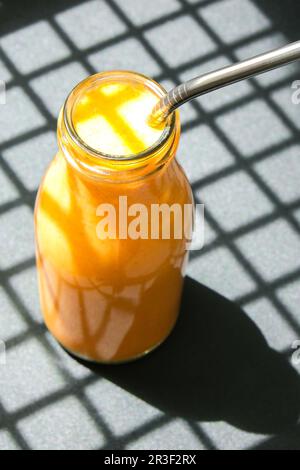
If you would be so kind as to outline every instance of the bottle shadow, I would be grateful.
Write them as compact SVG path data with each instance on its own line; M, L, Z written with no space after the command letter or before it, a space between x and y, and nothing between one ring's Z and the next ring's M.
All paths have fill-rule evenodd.
M187 277L185 282L180 315L176 326L167 340L155 351L139 360L118 366L114 365L100 365L83 361L79 361L94 372L106 378L155 407L168 414L198 421L225 421L241 429L258 433L273 434L281 432L297 424L300 411L300 378L284 356L270 348L260 330L238 306L210 289Z

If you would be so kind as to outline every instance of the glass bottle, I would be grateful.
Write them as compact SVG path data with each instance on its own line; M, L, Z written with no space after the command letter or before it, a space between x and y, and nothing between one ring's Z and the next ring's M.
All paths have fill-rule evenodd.
M143 226L147 233L139 234L137 229L129 236L129 226L141 206L151 214L152 207L181 208L192 205L192 192L186 177L175 156L180 134L179 114L174 113L161 131L159 139L146 149L125 155L108 154L94 147L79 134L77 125L85 112L85 119L91 116L95 100L88 106L89 96L105 85L105 112L116 112L110 107L118 86L150 92L160 98L166 91L150 78L130 72L117 71L97 74L88 78L75 87L67 99L58 119L58 137L59 151L51 163L39 188L35 210L36 254L41 307L47 327L64 348L81 358L104 363L117 363L137 358L157 347L170 333L178 316L188 244L192 229L192 218L187 216L183 222L185 229L181 237L176 236L171 224L175 219L175 212L169 211L170 233L163 236L163 225L155 232L151 225L151 215ZM116 219L110 224L104 224L104 215L108 215L107 208L115 208ZM117 114L112 120L118 122L121 117ZM142 228L136 221L132 228ZM107 234L109 228L113 227L114 233Z

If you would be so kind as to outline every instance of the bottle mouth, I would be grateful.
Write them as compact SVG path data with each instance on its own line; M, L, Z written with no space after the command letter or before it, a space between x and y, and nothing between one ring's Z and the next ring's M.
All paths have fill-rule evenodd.
M104 159L116 161L129 161L147 158L155 153L164 146L175 129L176 116L173 112L167 120L165 125L160 134L159 138L151 145L139 152L126 154L115 154L107 153L93 147L82 138L77 131L73 116L73 112L79 99L83 97L90 90L104 83L114 82L121 83L129 82L133 84L136 83L145 87L159 98L163 97L166 93L165 89L155 81L139 73L128 71L112 71L108 72L97 73L85 79L75 86L66 99L63 109L63 122L69 136L75 145L79 147L84 152L88 153L94 157Z

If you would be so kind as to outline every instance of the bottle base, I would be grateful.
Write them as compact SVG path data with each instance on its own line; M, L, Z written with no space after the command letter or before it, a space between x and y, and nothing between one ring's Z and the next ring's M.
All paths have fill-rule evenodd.
M57 340L60 345L65 351L76 359L87 362L91 364L108 365L118 365L130 363L135 361L144 357L158 348L165 342L171 333L173 329L173 327L169 334L162 340L150 348L139 354L130 358L121 360L113 360L109 361L101 360L97 360L84 355L73 351L66 347L61 343Z
M64 350L76 359L87 362L91 364L106 365L118 365L130 363L142 358L146 356L160 347L169 337L173 331L177 323L178 314L173 324L173 325L166 336L160 341L143 352L139 354L129 358L120 360L113 360L109 361L101 360L97 360L84 355L73 351L66 347L56 338L56 340Z

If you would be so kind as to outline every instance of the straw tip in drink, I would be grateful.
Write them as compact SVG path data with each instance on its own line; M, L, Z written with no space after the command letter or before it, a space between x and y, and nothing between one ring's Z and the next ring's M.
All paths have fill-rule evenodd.
M147 124L152 127L156 128L163 127L167 117L163 115L163 113L155 111L157 112L151 112L148 117L147 120Z

